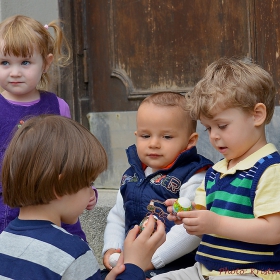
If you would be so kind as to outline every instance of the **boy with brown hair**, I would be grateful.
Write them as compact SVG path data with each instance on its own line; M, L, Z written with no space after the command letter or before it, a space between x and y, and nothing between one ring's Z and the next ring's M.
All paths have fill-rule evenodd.
M197 263L192 267L167 273L152 279L189 279L193 280L212 279L222 280L251 279L275 280L280 278L280 193L279 189L280 173L280 156L275 146L266 140L265 126L270 122L274 112L276 91L271 75L258 65L247 60L221 58L207 67L205 75L197 84L188 99L188 106L191 116L195 119L199 119L206 129L212 146L225 157L206 172L205 180L197 190L194 202L198 210L178 213L181 221L169 214L169 219L182 223L189 234L203 236L197 252L196 257ZM170 200L165 203L170 206L174 201Z

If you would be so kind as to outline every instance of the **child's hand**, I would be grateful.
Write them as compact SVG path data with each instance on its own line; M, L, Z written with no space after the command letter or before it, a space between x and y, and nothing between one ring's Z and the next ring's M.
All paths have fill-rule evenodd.
M164 203L164 205L168 207L168 209L170 205L172 207L175 201L177 200L175 199L167 199ZM171 213L172 213L172 209L171 207L171 211L167 211Z
M220 216L213 212L208 210L194 210L192 211L186 211L178 212L177 214L181 219L184 225L184 227L189 234L194 235L200 236L204 234L214 234L216 229L219 228L220 218L222 216Z
M97 200L96 202L96 198L95 191L93 190L91 190L92 194L90 198L89 202L86 208L87 210L91 210L95 207Z
M136 265L142 269L142 270L146 271L150 265L152 256L158 247L163 244L166 238L165 227L163 223L159 219L157 222L157 227L156 231L152 234L154 230L154 216L150 215L148 222L144 230L139 234L139 226L136 225L133 229L129 231L124 243L124 252L123 250L124 258L124 263L131 263Z
M146 268L146 272L148 270L154 270L155 269L153 264L150 260L150 262Z
M182 220L179 220L175 214L174 216L172 209L173 211L173 205L176 200L177 199L167 199L164 204L167 206L167 210L169 213L167 217L168 220L172 221L176 224L178 224L176 225L182 224Z
M114 253L121 253L121 249L117 248L119 249L114 249L110 248L112 249L108 249L105 253L103 257L103 263L106 269L111 270L112 268L109 262L109 260L110 256Z
M117 264L109 273L106 277L105 280L115 280L118 275L122 273L125 269L125 267L123 263L123 254L121 254Z

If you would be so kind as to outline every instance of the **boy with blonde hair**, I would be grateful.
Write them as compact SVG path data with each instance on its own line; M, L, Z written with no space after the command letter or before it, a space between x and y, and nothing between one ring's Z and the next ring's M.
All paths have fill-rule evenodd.
M178 93L164 92L154 94L144 99L139 108L137 114L136 145L129 146L126 152L130 166L123 175L120 190L117 196L116 204L109 213L104 236L103 261L106 268L110 270L109 258L111 254L120 251L126 234L134 225L139 224L144 217L150 214L154 214L165 223L167 235L166 242L160 246L151 259L149 269L146 273L147 278L157 274L194 264L194 251L201 240L195 236L187 235L182 225L175 225L166 218L168 214L164 201L169 198L186 197L193 201L196 188L200 185L205 175L205 171L212 165L211 161L198 154L196 148L198 137L196 130L196 122L191 119L189 113L186 109L186 100L184 96ZM107 270L101 273L107 274Z
M207 67L205 75L198 83L188 98L188 106L191 116L195 119L199 119L208 132L211 145L225 157L206 172L205 180L196 192L195 205L199 210L177 213L189 234L202 236L202 240L199 246L196 256L197 263L192 267L164 274L151 279L189 279L193 280L212 279L222 280L251 279L275 280L280 278L280 192L279 188L280 174L280 155L273 144L266 142L265 125L270 122L274 112L276 91L271 75L259 66L247 60L221 58ZM169 219L179 222L174 216L169 215ZM171 206L174 201L168 200L166 204Z

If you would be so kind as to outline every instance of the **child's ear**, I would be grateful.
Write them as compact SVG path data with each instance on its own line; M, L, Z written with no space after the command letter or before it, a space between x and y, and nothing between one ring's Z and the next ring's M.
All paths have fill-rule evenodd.
M137 136L137 131L136 132L135 130L134 135Z
M61 196L57 195L57 194L54 188L53 187L53 191L55 195L57 200L61 200L63 196ZM63 174L59 174L59 181L61 179L62 175Z
M54 59L54 58L53 54L49 53L51 54L48 54L46 58L46 62L45 66L43 70L44 73L48 71L49 68Z
M259 126L263 124L265 121L267 114L266 110L266 106L262 103L257 103L255 106L253 114L254 118L254 122L255 126Z
M198 139L199 135L198 137L198 133L192 133L189 138L188 144L187 146L187 150L192 148L192 147L196 146Z

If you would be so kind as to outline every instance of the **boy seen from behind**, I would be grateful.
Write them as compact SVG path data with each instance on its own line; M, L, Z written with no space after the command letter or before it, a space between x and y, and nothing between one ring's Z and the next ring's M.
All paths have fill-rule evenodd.
M193 267L167 273L152 279L189 279L193 280L212 279L222 280L251 279L276 280L280 279L280 191L279 187L280 177L280 156L274 145L266 141L265 127L271 120L274 112L276 91L271 75L256 64L246 60L222 58L210 65L206 70L205 76L197 84L188 99L188 107L193 118L200 120L207 130L212 146L225 157L206 172L205 180L196 192L195 203L197 210L177 213L189 235L202 235L202 240L199 246L196 256L197 263ZM174 216L169 215L169 219L179 222ZM165 203L170 206L174 201L170 200Z
M19 216L12 220L0 235L0 279L43 279L54 280L58 279L77 280L100 280L100 269L91 249L86 242L76 235L71 234L61 227L61 223L74 224L89 202L92 194L92 184L99 174L107 168L107 157L104 149L97 139L82 125L68 118L54 115L44 115L30 118L18 128L6 151L3 163L2 176L4 202L11 207L20 207ZM150 217L148 230L136 238L140 228L135 227L129 232L122 258L125 266L121 263L108 276L107 280L117 279L122 280L136 279L141 280L146 279L143 271L149 263L145 260L152 256L156 248L165 241L165 233L163 224L158 221L156 233L150 236L154 228L153 219ZM136 249L138 253L136 257L132 254Z

